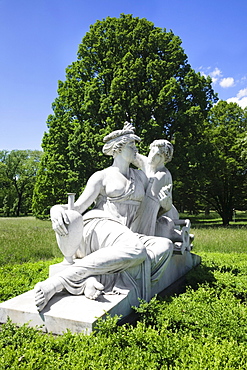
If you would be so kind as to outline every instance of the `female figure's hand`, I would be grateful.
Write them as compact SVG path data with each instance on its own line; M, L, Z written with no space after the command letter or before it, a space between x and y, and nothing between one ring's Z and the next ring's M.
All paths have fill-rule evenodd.
M69 220L65 209L61 206L60 205L56 205L52 207L50 211L50 215L52 223L52 227L54 231L58 234L62 236L64 236L68 234L68 231L66 225L67 225L69 224Z

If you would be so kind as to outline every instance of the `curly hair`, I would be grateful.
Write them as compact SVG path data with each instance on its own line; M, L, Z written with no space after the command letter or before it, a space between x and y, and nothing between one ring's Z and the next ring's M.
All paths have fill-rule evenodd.
M163 153L164 159L164 163L167 163L171 161L173 156L173 152L174 150L173 146L168 140L160 139L158 140L154 140L150 145L150 149L155 146L159 147L159 150L162 155Z
M125 122L125 125L123 129L114 131L104 137L103 142L104 140L105 144L103 147L102 152L106 155L113 156L114 159L116 155L120 153L122 149L128 142L133 141L141 141L141 140L134 132L134 128L131 123Z

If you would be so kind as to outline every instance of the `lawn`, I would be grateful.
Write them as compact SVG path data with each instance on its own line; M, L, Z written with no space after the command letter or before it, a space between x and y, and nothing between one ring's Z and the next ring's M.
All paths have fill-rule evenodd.
M57 246L55 236L51 226L51 222L38 220L33 217L22 217L18 218L0 218L0 244L1 248L0 261L0 267L8 263L14 264L17 263L32 262L50 259L61 256L59 249Z

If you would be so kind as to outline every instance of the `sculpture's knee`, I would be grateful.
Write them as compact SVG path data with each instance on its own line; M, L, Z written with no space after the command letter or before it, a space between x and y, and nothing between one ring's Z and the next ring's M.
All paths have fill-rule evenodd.
M147 252L145 247L141 240L137 237L131 238L127 240L123 246L124 247L124 251L123 256L125 256L126 260L131 261L131 265L137 265L142 263L147 257Z
M137 251L139 260L142 262L147 258L147 252L146 248L142 242L140 241L139 240L137 247Z
M170 239L157 237L158 238L154 238L153 242L147 247L147 251L149 258L150 256L151 264L151 268L152 270L156 270L160 266L172 256L174 247L174 246Z

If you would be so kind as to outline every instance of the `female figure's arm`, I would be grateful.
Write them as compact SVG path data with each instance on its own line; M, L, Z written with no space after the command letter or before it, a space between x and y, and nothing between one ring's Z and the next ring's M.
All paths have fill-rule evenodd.
M74 208L77 211L82 214L83 213L87 210L87 208L91 206L98 196L102 191L103 187L104 173L104 171L99 171L95 173L89 178L89 179L83 192L75 203Z
M84 213L89 206L93 203L101 191L103 186L103 171L99 171L92 175L89 179L85 188L83 192L75 203L74 209L80 213ZM57 232L60 235L67 235L68 231L66 227L69 223L68 217L66 213L68 206L66 205L56 205L51 208L50 213L52 224L53 230Z
M146 172L147 158L147 157L137 152L134 161L132 161L132 164L143 171Z

